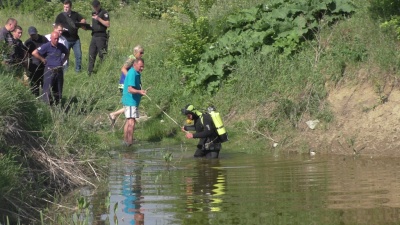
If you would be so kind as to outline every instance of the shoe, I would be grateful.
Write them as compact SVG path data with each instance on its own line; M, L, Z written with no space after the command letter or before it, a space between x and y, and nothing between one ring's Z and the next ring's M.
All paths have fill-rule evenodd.
M108 117L110 121L112 129L114 126L116 121L117 120L110 115L112 114L108 114Z

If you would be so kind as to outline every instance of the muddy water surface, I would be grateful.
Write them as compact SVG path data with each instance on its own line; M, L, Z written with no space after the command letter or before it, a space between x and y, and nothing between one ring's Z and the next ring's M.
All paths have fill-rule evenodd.
M94 224L138 224L155 225L188 224L192 225L227 224L343 224L400 224L400 159L383 159L345 156L297 155L277 156L273 154L253 155L242 153L234 153L224 150L218 160L198 160L191 157L192 152L182 151L180 146L175 147L161 148L145 147L122 153L118 153L110 166L109 184L94 197L93 204L105 202L101 200L109 197L110 203L108 208L94 205ZM170 163L166 163L169 152L173 157Z

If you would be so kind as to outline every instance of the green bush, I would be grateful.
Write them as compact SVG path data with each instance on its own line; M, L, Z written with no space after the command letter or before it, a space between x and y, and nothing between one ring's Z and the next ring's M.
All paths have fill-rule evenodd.
M205 42L200 42L194 38L192 34L194 30L187 30L192 32L186 35L177 32L188 39L177 39L182 46L192 41L196 41L204 46L204 52L192 51L193 54L203 53L201 56L191 56L191 58L201 59L192 62L183 72L186 74L186 86L190 92L197 88L205 90L210 94L216 93L224 82L230 79L230 74L234 69L237 62L237 56L251 54L257 51L261 51L265 55L273 53L277 53L283 56L290 56L302 47L305 40L312 39L315 33L320 27L320 21L322 20L328 25L354 12L355 8L351 3L344 1L336 0L326 0L319 2L284 0L277 0L269 3L256 6L248 9L244 9L228 17L226 23L225 33L213 42L213 38L208 39L202 38ZM185 29L180 31L187 32ZM203 44L208 41L209 43Z
M178 0L139 0L134 4L132 4L132 5L134 9L137 13L145 18L152 19L160 19L163 15L164 14L168 13L171 7L175 5L178 1Z
M369 10L374 19L378 19L389 20L393 16L400 15L400 1L396 0L369 0L370 2Z

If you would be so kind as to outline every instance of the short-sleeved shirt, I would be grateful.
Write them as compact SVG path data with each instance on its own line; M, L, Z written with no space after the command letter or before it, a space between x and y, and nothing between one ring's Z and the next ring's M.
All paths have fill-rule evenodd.
M106 34L107 27L105 26L100 22L98 20L92 19L92 36L97 37L107 37L107 32ZM97 15L103 20L106 21L110 21L109 14L106 10L102 9L100 9Z
M133 94L128 92L128 87L131 86L137 90L141 90L141 85L140 87L141 81L141 74L138 72L132 67L133 68L129 69L128 73L125 79L123 92L122 101L123 105L126 106L134 106L138 107L142 96L139 94Z
M78 29L75 25L75 23L80 23L81 20L84 19L80 14L74 11L72 11L69 15L65 12L60 13L56 18L55 23L59 23L62 24L63 28L68 29L64 31L63 30L62 36L63 36L69 41L75 41L79 39L78 33Z
M126 61L125 62L123 66L129 70L133 65L134 60L136 59L134 55L130 55ZM121 76L119 81L119 85L118 87L119 89L123 89L124 85L124 81L126 77L126 75L124 75L121 71Z
M59 43L63 44L67 49L68 47L68 42L66 38L62 36L59 36L59 38L58 43ZM45 36L49 42L51 39L51 34L49 34L45 35ZM68 62L66 61L65 60L64 66L66 66ZM64 58L64 55L63 56Z
M57 67L62 66L63 54L68 54L68 50L63 44L59 43L58 42L56 47L52 45L51 46L51 42L49 42L37 48L38 52L42 56L46 59L46 67L53 68Z
M38 34L38 38L37 40L33 40L32 38L27 39L24 44L28 49L29 54L32 54L33 51L42 45L48 42L49 42L47 38L43 36ZM36 65L40 65L41 63L41 61L35 57L32 57L32 63Z
M59 38L58 42L62 44L68 48L68 43L67 39L63 36L59 36ZM46 35L45 36L48 41L52 40L51 39L51 34L48 34Z

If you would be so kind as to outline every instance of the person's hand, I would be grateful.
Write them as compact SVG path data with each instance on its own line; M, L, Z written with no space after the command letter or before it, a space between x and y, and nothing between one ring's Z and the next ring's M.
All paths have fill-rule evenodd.
M187 132L185 136L187 136L185 137L189 139L193 138L193 134L188 132Z
M92 15L92 18L96 20L100 19L99 18L97 14L93 14L95 15Z
M143 96L147 94L147 91L145 90L140 90L140 94Z
M185 131L184 126L182 126L181 129L183 132L186 132L186 129Z

